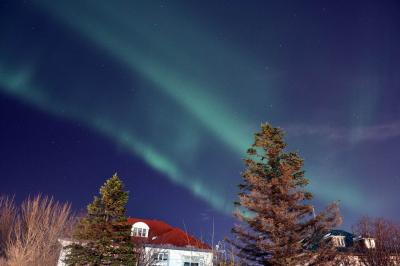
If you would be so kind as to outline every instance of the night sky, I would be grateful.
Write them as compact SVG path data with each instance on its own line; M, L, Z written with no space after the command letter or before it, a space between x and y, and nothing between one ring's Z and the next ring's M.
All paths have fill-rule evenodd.
M268 122L285 129L289 150L298 151L305 160L305 169L318 211L330 202L339 200L344 221L343 228L348 229L361 215L380 216L399 221L400 155L400 1L392 1L71 1L2 1L0 5L0 193L14 195L18 201L39 192L53 196L58 200L71 202L75 211L82 211L97 192L100 185L115 172L122 178L130 195L128 214L134 217L165 220L209 242L214 219L217 240L227 235L234 221L231 214L243 165L241 160L261 122Z

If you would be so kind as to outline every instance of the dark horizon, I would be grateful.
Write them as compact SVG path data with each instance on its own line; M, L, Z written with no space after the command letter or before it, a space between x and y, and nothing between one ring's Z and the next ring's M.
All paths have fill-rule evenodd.
M17 201L38 193L54 196L57 200L71 202L75 212L83 210L107 178L117 171L130 193L128 216L162 220L181 229L185 223L190 233L209 242L213 219L216 239L224 239L235 221L231 215L243 165L241 159L263 121L285 129L288 150L298 151L305 162L306 177L310 179L309 188L314 195L313 203L319 212L330 202L339 200L344 223L341 227L347 230L362 216L384 217L399 222L398 190L400 178L396 167L399 161L400 137L400 16L400 3L395 1L255 1L250 3L238 1L156 1L149 3L90 1L6 1L0 1L0 169L3 176L0 194L15 195Z

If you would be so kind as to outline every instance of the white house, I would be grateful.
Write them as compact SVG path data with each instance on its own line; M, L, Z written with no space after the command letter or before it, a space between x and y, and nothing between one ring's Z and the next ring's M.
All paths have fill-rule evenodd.
M134 218L129 218L128 223L132 225L131 234L133 242L144 251L138 264L140 266L144 265L149 266L213 266L213 253L211 247L180 229L172 226L162 221L156 220L150 220ZM65 250L62 250L59 257L58 266L65 266L64 260L66 255ZM64 246L71 244L72 242L68 240L60 240L59 242Z
M143 246L145 251L145 264L161 266L213 266L213 254L210 246L197 239L180 229L169 225L164 222L156 220L149 220L134 218L129 218L127 223L132 224L132 233L133 241Z

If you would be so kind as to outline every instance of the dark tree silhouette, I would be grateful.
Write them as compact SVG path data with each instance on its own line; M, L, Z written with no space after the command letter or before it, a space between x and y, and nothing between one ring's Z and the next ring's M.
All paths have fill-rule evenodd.
M125 207L128 201L128 192L124 191L124 185L118 176L115 174L109 179L108 179L100 189L100 197L95 196L93 202L87 206L87 215L79 221L74 234L74 243L66 247L68 251L65 262L69 265L135 265L136 261L131 236L130 225L127 224L126 209Z

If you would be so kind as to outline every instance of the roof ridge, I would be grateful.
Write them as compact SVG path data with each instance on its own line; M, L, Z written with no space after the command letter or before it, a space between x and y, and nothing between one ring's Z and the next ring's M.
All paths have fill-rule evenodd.
M129 220L129 219L140 220L148 221L159 222L164 223L172 227L174 227L162 220L156 219L151 219L141 218L131 217L126 218Z
M150 228L150 231L157 232L157 234L151 238L149 244L162 241L166 241L170 244L176 246L193 246L199 248L210 249L209 245L187 231L179 227L174 226L167 223L161 220L153 219L146 219L142 218L128 217L128 222L134 224L137 222L142 222L147 223Z

